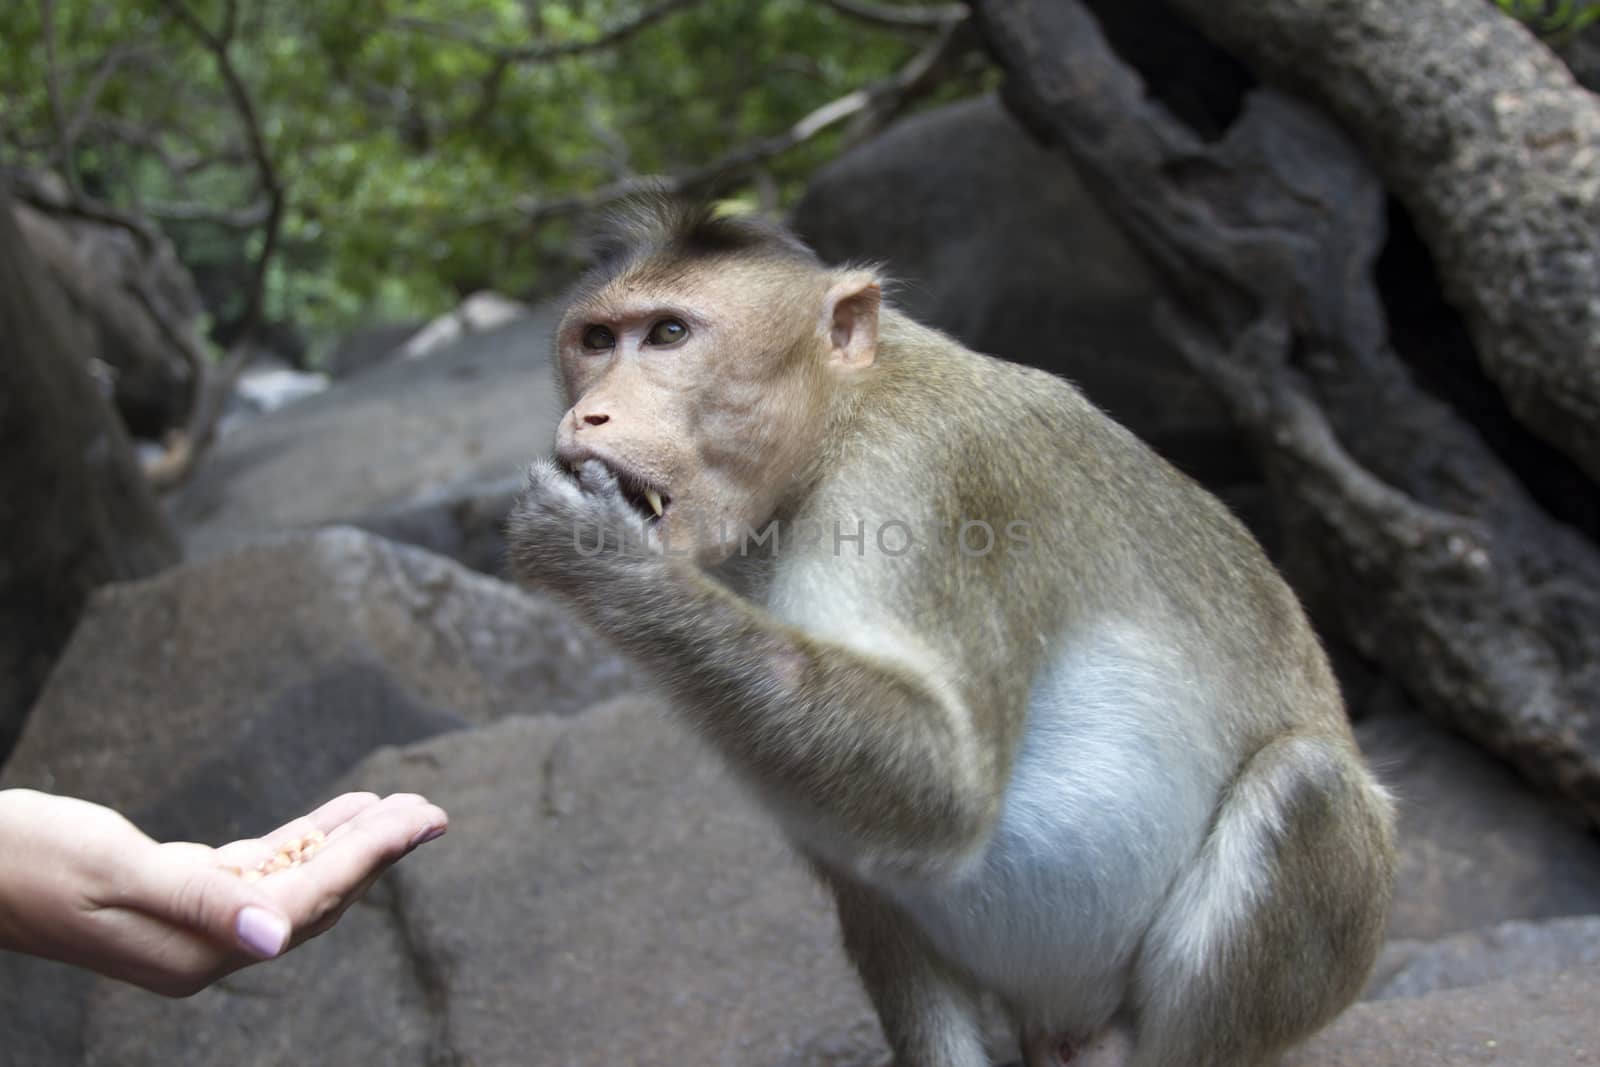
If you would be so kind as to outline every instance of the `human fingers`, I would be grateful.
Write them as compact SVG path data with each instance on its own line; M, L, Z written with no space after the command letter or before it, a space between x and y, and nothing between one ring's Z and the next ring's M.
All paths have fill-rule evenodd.
M350 792L331 799L310 813L292 819L261 837L237 840L218 847L215 851L217 863L222 866L237 868L242 872L256 868L270 860L286 845L300 841L315 833L328 835L363 811L379 802L379 796L369 792Z
M153 845L125 867L121 903L179 928L201 934L217 945L240 949L258 960L276 957L288 946L293 925L291 917L273 897L217 863L217 851L202 846L180 843L171 845Z
M413 848L446 832L449 816L437 806L415 796L395 796L373 806L339 828L309 862L276 873L256 883L292 918L297 940L323 932L369 887L376 877Z

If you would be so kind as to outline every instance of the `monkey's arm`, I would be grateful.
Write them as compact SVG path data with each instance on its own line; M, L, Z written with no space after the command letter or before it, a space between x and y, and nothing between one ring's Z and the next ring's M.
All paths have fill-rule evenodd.
M656 672L686 715L737 769L778 792L779 804L851 854L827 857L867 870L924 875L955 867L984 841L999 812L1001 770L990 755L1002 746L977 737L978 725L960 698L901 664L865 655L784 624L710 579L692 562L643 548L650 534L603 466L586 464L578 484L552 464L531 471L529 488L508 522L511 561L520 580L570 601L586 621L640 663ZM623 546L612 536L603 551L592 551L601 530L625 533Z

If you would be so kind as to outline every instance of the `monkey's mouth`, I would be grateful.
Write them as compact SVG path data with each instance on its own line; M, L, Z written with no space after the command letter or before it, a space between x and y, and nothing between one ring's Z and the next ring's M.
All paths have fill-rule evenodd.
M671 503L671 496L628 472L612 468L617 478L619 488L624 498L647 523L657 523L661 521Z
M635 473L597 456L586 457L592 459L607 468L617 480L619 490L627 503L648 523L654 524L661 521L671 504L671 496ZM576 477L576 463L563 461L562 464L570 475Z

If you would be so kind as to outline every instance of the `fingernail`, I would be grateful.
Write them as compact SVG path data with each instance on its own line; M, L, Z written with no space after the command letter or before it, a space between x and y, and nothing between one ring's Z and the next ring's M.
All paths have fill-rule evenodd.
M248 951L262 959L272 959L282 952L290 936L290 925L282 916L256 906L247 906L241 910L235 927L238 939Z
M407 849L413 849L423 844L436 839L446 832L447 826L433 826L420 832L412 838Z

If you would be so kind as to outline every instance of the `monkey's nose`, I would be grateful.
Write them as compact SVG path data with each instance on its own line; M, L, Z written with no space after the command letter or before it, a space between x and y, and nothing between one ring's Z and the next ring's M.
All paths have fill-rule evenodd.
M594 426L602 425L609 421L609 416L604 414L593 414L583 416L583 422L589 425Z

